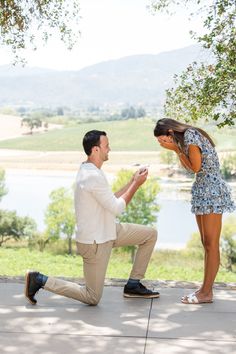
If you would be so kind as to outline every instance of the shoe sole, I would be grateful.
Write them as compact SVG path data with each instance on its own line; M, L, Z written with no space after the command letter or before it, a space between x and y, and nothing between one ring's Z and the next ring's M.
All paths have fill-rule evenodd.
M29 297L28 291L29 283L29 279L30 273L29 269L26 273L25 278L25 289L24 293L27 300L31 305L36 305L37 302L30 301L32 300Z
M127 293L123 294L124 297L129 298L143 298L147 299L158 298L161 296L159 295L142 295L126 294Z

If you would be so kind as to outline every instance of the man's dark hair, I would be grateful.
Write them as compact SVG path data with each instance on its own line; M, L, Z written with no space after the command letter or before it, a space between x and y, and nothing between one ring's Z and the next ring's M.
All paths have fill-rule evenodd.
M84 137L83 140L83 147L86 154L88 156L90 155L94 146L100 146L100 136L106 136L106 132L97 130L92 130L88 132L87 132Z

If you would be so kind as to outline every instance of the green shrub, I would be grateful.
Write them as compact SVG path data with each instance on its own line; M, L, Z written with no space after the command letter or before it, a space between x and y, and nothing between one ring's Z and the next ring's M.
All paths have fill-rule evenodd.
M221 166L221 172L222 176L226 179L230 179L231 178L236 177L236 154L234 153L230 153L232 154L229 154L225 157L222 159Z

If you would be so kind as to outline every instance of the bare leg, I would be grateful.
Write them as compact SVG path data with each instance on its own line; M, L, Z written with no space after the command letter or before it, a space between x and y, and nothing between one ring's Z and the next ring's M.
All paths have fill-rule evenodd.
M201 238L201 242L204 248L204 238L203 225L203 221L202 219L203 215L196 215L195 214L197 223ZM204 255L204 274L206 270L206 252ZM197 293L201 290L201 286L199 290L198 288L195 293ZM204 276L205 278L205 273Z
M197 218L197 222L200 222L200 231L203 244L205 252L204 275L203 283L201 287L197 293L197 298L200 300L207 300L212 299L213 295L212 289L214 281L218 271L220 262L219 241L220 237L222 222L222 214L207 214L201 216Z
M222 214L208 214L204 215L196 215L196 220L199 228L201 239L204 249L205 253L204 262L204 277L202 286L194 293L190 295L187 295L182 298L182 302L187 303L192 303L191 296L195 295L199 303L206 302L211 302L213 296L213 292L212 290L214 281L218 271L220 262L219 242L221 230L222 222Z
M196 217L196 219L199 231L200 232L201 240L203 246L204 248L203 235L203 228L202 215L195 215ZM205 268L206 260L206 256L205 254L204 265L204 273L206 268L206 266ZM196 294L201 290L202 286L194 292ZM189 295L186 295L182 297L182 300L187 300L187 296Z
M203 239L203 223L202 219L203 215L195 215L198 226L199 231L200 233L202 245L204 246Z

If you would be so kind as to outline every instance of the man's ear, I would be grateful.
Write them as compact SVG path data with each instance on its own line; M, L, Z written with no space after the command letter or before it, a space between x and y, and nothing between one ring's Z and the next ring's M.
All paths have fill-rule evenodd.
M93 146L92 148L92 152L97 151L98 151L98 150L97 146Z

